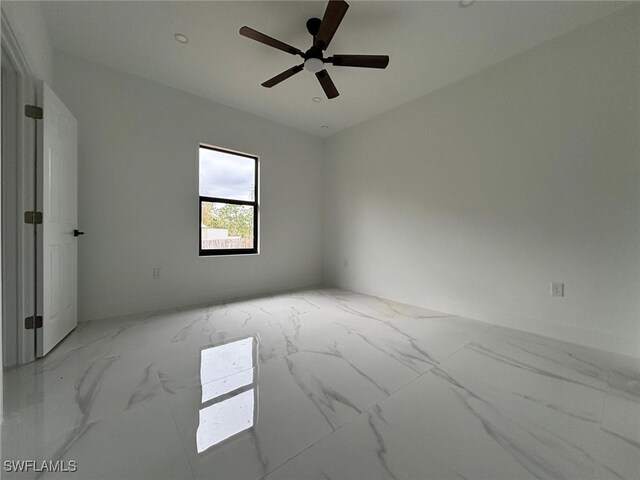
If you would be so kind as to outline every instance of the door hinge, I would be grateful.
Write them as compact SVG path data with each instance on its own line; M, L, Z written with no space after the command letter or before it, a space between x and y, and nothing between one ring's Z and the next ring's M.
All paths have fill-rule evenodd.
M41 316L33 316L25 318L25 329L34 329L42 328L43 324L43 317Z
M34 119L39 120L43 119L43 109L40 107L33 105L25 105L25 115L26 117Z
M24 222L28 224L42 224L43 220L43 216L42 212L32 211L27 211L25 212L24 213Z

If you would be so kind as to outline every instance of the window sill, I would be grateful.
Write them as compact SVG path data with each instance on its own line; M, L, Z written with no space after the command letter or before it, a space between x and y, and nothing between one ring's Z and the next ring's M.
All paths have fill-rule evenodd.
M211 253L206 251L202 251L198 254L200 258L212 258L210 257L216 258L223 257L221 258L228 257L251 256L255 256L260 255L260 252L223 252L225 253L219 252Z

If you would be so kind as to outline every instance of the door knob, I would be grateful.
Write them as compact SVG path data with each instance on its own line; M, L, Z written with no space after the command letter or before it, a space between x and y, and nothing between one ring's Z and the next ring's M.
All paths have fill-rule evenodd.
M86 233L78 230L79 229L74 229L73 233L74 237L77 237L85 234Z

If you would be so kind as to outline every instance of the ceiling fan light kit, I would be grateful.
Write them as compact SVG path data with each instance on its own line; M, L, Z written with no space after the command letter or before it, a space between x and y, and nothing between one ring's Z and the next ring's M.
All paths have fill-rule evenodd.
M324 69L324 63L321 59L315 58L310 58L304 61L304 69L313 73L316 73L323 69Z
M262 83L264 87L270 88L276 85L301 71L306 70L315 74L322 88L329 99L337 97L339 94L325 67L327 63L335 66L344 67L375 68L382 69L388 67L389 59L388 55L356 55L336 54L325 58L324 54L349 7L344 0L330 0L328 4L322 19L310 18L306 23L307 30L313 37L313 45L305 52L246 26L241 27L239 33L241 35L290 54L302 57L304 62L289 69Z

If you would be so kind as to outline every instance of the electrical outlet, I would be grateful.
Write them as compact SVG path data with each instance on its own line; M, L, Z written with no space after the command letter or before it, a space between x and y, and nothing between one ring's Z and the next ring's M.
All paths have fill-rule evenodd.
M153 279L160 279L160 268L153 268Z
M551 282L551 286L550 293L551 296L560 297L564 297L564 283L560 282Z

